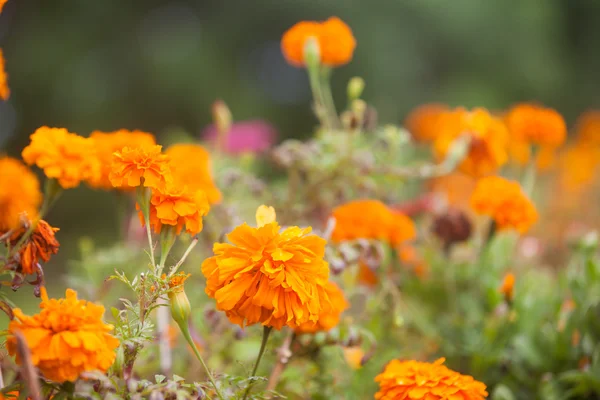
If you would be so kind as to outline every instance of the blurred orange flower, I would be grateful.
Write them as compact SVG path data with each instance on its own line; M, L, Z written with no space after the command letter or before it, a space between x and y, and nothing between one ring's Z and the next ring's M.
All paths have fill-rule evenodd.
M443 118L442 130L434 143L434 152L438 159L445 159L455 140L464 135L471 136L470 147L466 156L459 165L459 169L463 172L474 177L480 177L495 173L499 168L507 162L509 137L506 127L502 120L490 114L486 109L476 108L470 111L463 108L457 108Z
M323 307L317 322L307 322L299 326L296 330L297 333L314 333L320 331L328 331L330 330L339 324L341 313L349 307L349 305L342 290L334 282L328 282L324 287L318 286L319 300Z
M600 110L589 110L580 115L576 124L576 138L578 143L585 144L596 147L600 147Z
M35 274L37 270L37 265L41 260L45 262L49 261L51 256L57 253L60 245L55 236L55 232L60 229L50 226L45 220L39 220L32 234L28 237L19 250L19 263L21 267L21 273L27 275ZM23 235L27 232L27 228L23 226L16 231L11 237L11 244L14 246L19 242Z
M135 188L141 186L153 188L161 188L165 186L166 182L171 180L171 173L169 163L169 158L161 152L162 146L158 145L152 145L150 146L126 147L114 153L113 161L109 175L109 178L113 186L119 188Z
M471 198L471 205L476 213L488 215L493 218L499 230L508 229L514 229L521 233L525 233L537 220L538 216L535 206L527 196L523 192L519 183L497 176L492 176L480 179Z
M343 347L343 352L344 358L347 364L353 369L357 370L361 368L363 364L363 361L365 354L364 350L359 346L353 346L351 347Z
M336 223L335 228L332 234L332 241L337 242L362 238L383 240L393 246L416 237L416 229L412 220L408 217L400 212L390 209L378 200L356 200L342 205L334 209L332 215L335 219Z
M205 292L216 301L217 309L224 311L231 322L244 326L252 325L257 323L279 329L286 325L294 329L306 323L316 323L324 309L331 307L318 295L327 285L329 274L329 264L323 259L325 250L325 240L315 235L311 235L311 228L288 227L282 231L277 222L273 221L256 228L244 224L235 228L226 238L232 243L215 243L213 249L215 255L205 260L202 265L202 272L207 280Z
M0 99L4 100L8 100L10 94L10 90L8 84L8 75L5 69L5 61L2 49L0 49ZM2 0L0 0L0 12L3 5Z
M164 188L153 190L150 202L150 224L156 233L160 233L164 225L172 226L176 227L176 233L179 235L185 225L187 234L194 235L202 231L203 226L202 217L206 215L210 209L205 193L200 190L193 191L185 187L178 186L173 183L169 183ZM140 209L139 214L140 221L144 226L144 218Z
M503 295L507 302L511 302L513 298L514 294L514 287L516 280L514 273L507 273L504 277L502 282L499 288L499 292Z
M469 206L470 197L476 185L476 179L469 175L457 171L450 174L435 178L430 180L428 186L432 192L440 194L448 205L458 208L463 209Z
M583 143L576 143L567 148L561 156L560 163L560 168L559 179L562 186L570 192L577 192L587 187L593 182L596 177L600 163L600 148L588 145Z
M356 46L356 41L350 28L340 19L336 17L332 17L323 22L304 21L297 23L284 33L281 41L281 45L284 56L290 64L297 66L305 66L304 53L306 41L311 37L315 38L319 46L321 63L327 66L334 67L346 64L352 59L353 53Z
M132 131L122 129L114 132L107 132L95 131L91 133L90 138L93 142L97 152L97 156L101 165L101 171L97 178L89 181L90 186L99 189L110 190L115 189L110 180L109 176L114 158L114 153L120 151L125 147L135 148L152 146L156 144L154 136L152 134L136 130Z
M358 266L358 270L357 279L358 283L371 288L375 287L379 283L379 279L377 275L373 269L368 266L365 262L359 260Z
M77 298L77 293L71 289L66 289L66 298L56 299L49 299L46 290L42 286L41 293L40 313L32 316L27 316L19 309L13 309L15 317L9 324L9 334L6 343L9 354L16 357L16 363L21 363L17 348L17 339L14 335L17 331L23 335L30 350L32 362L47 379L57 382L75 381L83 372L97 370L105 373L117 357L115 351L120 341L108 333L114 329L103 322L104 307Z
M42 169L48 178L57 179L58 183L65 189L77 187L81 181L97 179L100 173L100 164L97 158L93 141L70 132L63 128L52 128L44 126L39 128L30 136L31 142L22 152L22 156L25 162L30 165L35 164Z
M21 224L21 214L26 214L27 218L33 219L37 217L38 208L41 203L42 199L39 182L35 174L20 161L10 157L0 157L0 233L18 228Z
M553 109L531 104L519 104L510 109L506 117L506 122L511 136L515 141L532 145L537 145L542 147L555 148L563 144L566 138L567 130L566 124L563 118L558 112Z
M439 135L442 132L444 117L448 115L449 111L448 107L442 104L434 103L419 106L411 111L404 122L405 127L411 134L414 139L421 142L433 142Z
M222 197L221 193L215 184L212 176L210 154L204 147L194 144L177 144L170 146L166 151L166 155L171 159L171 167L173 178L176 184L181 185L187 185L190 189L195 190L199 189L205 192L209 203L214 204L220 203Z
M375 399L380 400L411 399L444 400L442 399L480 400L487 397L486 385L470 376L461 374L451 370L442 364L446 359L442 358L432 363L428 363L411 360L407 361L393 360L387 364L383 372L376 377L374 381L379 382L380 389L375 395Z

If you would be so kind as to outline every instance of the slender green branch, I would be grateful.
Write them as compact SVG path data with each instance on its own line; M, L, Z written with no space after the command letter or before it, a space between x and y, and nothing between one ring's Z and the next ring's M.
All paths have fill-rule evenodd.
M251 377L255 377L261 360L266 348L266 346L271 330L272 332L272 327L264 326L262 340L260 349L252 372ZM254 381L251 381L248 385L243 397L243 400L246 400L251 390Z

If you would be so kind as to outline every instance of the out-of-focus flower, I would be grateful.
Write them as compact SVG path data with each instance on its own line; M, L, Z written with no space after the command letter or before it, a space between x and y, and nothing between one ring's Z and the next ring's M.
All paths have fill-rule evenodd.
M150 224L156 233L160 233L164 225L172 226L176 228L176 234L180 234L184 226L188 234L195 235L202 231L203 226L202 219L211 209L204 192L200 190L191 190L184 186L179 186L173 183L168 183L166 186L160 189L153 190L150 202ZM143 226L144 224L144 219L141 209L138 215Z
M97 158L93 140L69 132L63 128L52 128L44 126L39 128L30 136L31 142L22 152L22 156L25 162L30 165L35 164L42 169L48 178L56 179L62 188L66 189L77 187L81 181L98 179L100 172L100 163Z
M310 38L314 38L318 44L321 64L332 67L340 66L348 63L352 58L354 50L356 46L356 41L350 28L343 21L336 17L332 17L323 22L307 21L302 21L296 24L284 33L281 42L282 51L287 61L294 66L305 66L305 61L304 57L306 41Z
M136 130L132 131L123 129L113 132L107 132L95 131L91 133L90 138L93 142L96 149L97 157L101 165L101 172L96 179L90 179L88 182L92 187L100 189L110 190L114 189L109 177L114 159L114 153L120 151L124 148L148 147L156 145L155 137L152 134Z
M35 229L25 241L22 246L18 251L18 257L17 262L20 267L19 272L25 275L31 275L36 273L37 265L41 260L45 262L50 261L50 256L57 253L60 245L55 236L55 232L60 229L50 226L45 220L39 220L36 225ZM13 233L10 239L12 246L15 246L26 232L28 227L23 226Z
M383 372L376 377L374 381L379 382L380 389L375 395L375 400L416 399L439 400L447 399L474 400L482 400L488 396L485 384L476 380L472 377L451 370L442 364L446 359L442 358L432 363L428 363L411 360L407 361L393 360L387 364Z
M335 228L332 234L332 240L335 242L358 239L362 238L383 240L393 246L412 239L416 236L416 230L413 221L405 215L400 212L392 210L378 200L357 200L342 205L334 209L332 215L335 219L336 223Z
M500 286L498 290L504 297L507 302L508 303L512 302L514 295L514 287L516 280L514 273L507 273L504 277Z
M445 249L449 249L455 244L468 240L471 235L472 227L467 215L459 209L449 209L446 213L436 216L433 222L432 230L438 238L442 241Z
M564 188L571 192L577 192L589 186L597 176L598 168L600 164L600 148L582 143L576 143L566 149L561 156L560 163L559 181Z
M351 368L356 370L360 369L363 365L363 360L365 353L361 346L353 346L349 347L343 347L343 352L344 358L346 362Z
M256 228L244 224L235 228L226 238L232 243L215 243L213 250L215 255L205 260L202 265L202 272L207 280L205 292L216 300L217 308L225 312L231 322L244 326L258 323L279 329L286 325L294 329L306 323L316 323L324 309L330 307L318 293L327 285L329 274L329 267L324 258L326 240L311 234L311 228L288 227L282 231L277 222L273 221Z
M459 172L453 172L453 173L430 180L429 185L430 191L442 195L444 200L447 205L462 209L468 208L469 206L470 197L476 185L476 179L466 174Z
M31 316L27 316L19 309L14 309L15 319L9 323L9 334L6 344L9 354L16 357L17 364L21 362L17 349L17 339L14 335L17 331L23 335L31 353L31 361L47 379L57 382L74 381L84 372L98 370L105 373L113 363L116 356L115 350L119 344L119 340L109 334L113 329L112 325L108 325L103 322L104 307L82 300L77 300L77 293L71 289L67 289L66 298L58 299L49 299L46 290L42 287L41 292L42 300L40 305L41 313Z
M169 161L169 157L162 153L162 146L157 145L130 148L126 147L119 151L115 152L109 175L109 178L113 186L119 188L135 188L141 186L157 189L162 188L172 179Z
M358 265L358 269L357 278L358 283L371 288L375 287L379 283L379 279L377 275L373 269L363 261L359 261Z
M334 282L329 282L323 287L318 287L320 301L323 308L319 316L318 321L314 322L307 322L299 326L296 330L297 333L314 333L320 331L328 331L337 326L340 320L341 313L349 307L349 305L342 290Z
M553 109L531 104L519 104L510 109L506 117L506 122L512 139L530 145L537 145L541 147L554 148L558 147L563 144L566 138L567 128L564 119L558 112Z
M493 218L499 230L508 229L514 229L523 234L537 221L538 215L535 206L522 190L520 185L516 182L497 176L491 176L482 179L479 181L471 198L471 204L475 212L481 214L488 215Z
M530 145L524 142L513 140L510 141L509 148L509 153L512 160L518 165L523 166L527 165L530 161L532 150ZM540 147L536 156L535 163L538 170L543 171L549 170L555 164L557 157L557 152L555 148L547 147Z
M5 69L5 61L2 49L0 49L0 99L4 100L8 100L10 96L10 90L8 84L8 75ZM3 5L3 0L0 0L0 12Z
M194 144L177 144L169 147L165 153L170 158L170 162L173 179L176 185L187 186L192 190L201 190L206 193L207 200L211 204L216 204L220 202L222 197L221 193L215 184L212 175L210 155L208 151L202 146Z
M10 157L0 157L0 233L18 228L21 224L21 215L26 214L28 218L36 218L38 208L42 200L39 182L35 174L20 161Z
M398 258L404 267L411 269L414 274L418 277L422 279L426 278L429 271L427 265L424 260L415 247L412 244L404 243L397 247Z
M237 122L232 125L225 138L222 149L228 153L238 155L246 153L261 153L268 150L275 142L277 138L277 132L274 127L266 122L259 120ZM217 143L219 132L215 125L210 125L202 132L202 138L215 146Z
M411 134L414 139L420 142L432 142L438 137L443 130L444 117L448 115L449 111L448 107L442 104L434 103L419 106L411 111L405 120L404 125Z
M475 177L480 177L495 173L508 160L508 144L509 138L507 128L502 120L492 115L486 110L482 108L476 108L470 111L463 108L457 108L443 118L442 131L434 142L434 152L438 159L445 159L455 140L464 135L468 135L471 139L468 153L459 165L460 171Z
M600 110L589 110L580 115L576 124L576 139L578 143L600 148Z

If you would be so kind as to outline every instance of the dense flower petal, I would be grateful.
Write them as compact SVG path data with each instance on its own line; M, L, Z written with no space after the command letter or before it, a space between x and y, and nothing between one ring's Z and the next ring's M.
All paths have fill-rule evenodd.
M158 145L153 145L147 146L143 145L134 147L125 147L113 154L113 160L109 175L109 179L114 187L121 188L134 188L141 185L151 188L161 188L165 186L167 182L171 180L171 173L169 163L169 158L161 152L162 146Z
M37 210L42 200L42 196L38 179L22 162L16 159L8 157L0 157L0 232L5 232L12 229L17 229L21 224L22 215L24 214L29 218L37 218Z

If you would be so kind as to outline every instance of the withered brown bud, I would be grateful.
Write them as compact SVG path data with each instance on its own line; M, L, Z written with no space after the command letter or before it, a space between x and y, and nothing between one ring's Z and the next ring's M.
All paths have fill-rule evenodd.
M434 220L432 229L435 235L440 238L444 245L444 249L447 251L455 244L467 240L471 236L472 228L471 223L463 211L456 209L449 209L446 213L438 216Z

